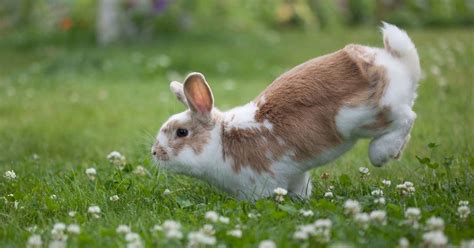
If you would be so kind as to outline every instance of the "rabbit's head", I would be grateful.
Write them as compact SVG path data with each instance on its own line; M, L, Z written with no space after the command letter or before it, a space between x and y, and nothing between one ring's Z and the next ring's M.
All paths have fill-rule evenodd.
M158 164L166 169L189 175L198 176L204 172L203 167L209 165L213 157L220 153L219 122L219 111L213 107L213 95L211 90L203 75L199 73L191 73L186 78L183 84L175 81L171 82L170 87L171 91L175 94L178 100L188 107L186 111L173 115L163 124L158 133L155 143L152 147L152 153L153 157Z

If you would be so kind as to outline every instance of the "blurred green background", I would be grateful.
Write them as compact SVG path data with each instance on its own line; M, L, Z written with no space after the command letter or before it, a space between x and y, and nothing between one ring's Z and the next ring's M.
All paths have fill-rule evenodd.
M313 31L352 27L358 25L374 26L385 20L406 27L424 27L469 26L474 24L474 1L470 0L300 0L210 0L203 1L185 0L2 0L0 6L0 34L3 36L14 33L21 33L16 41L20 44L33 43L39 40L64 39L63 42L83 42L99 40L100 42L149 40L161 36L185 32L209 33L218 32L259 32L263 30L302 29Z

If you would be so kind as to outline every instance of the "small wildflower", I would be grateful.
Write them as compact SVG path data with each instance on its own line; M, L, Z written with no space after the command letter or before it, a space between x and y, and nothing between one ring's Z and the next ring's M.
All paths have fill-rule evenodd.
M42 240L40 235L36 235L36 234L29 237L27 243L27 248L41 248L42 246Z
M229 230L227 233L227 235L232 236L236 238L241 238L242 236L242 231L239 229L232 229L234 230Z
M402 184L400 184L395 187L399 190L400 195L405 196L411 196L415 191L415 187L414 187L412 182L406 181Z
M376 204L383 205L385 205L386 202L384 197L381 197L374 200L375 205Z
M384 194L382 190L380 189L375 189L377 190L373 190L371 193L372 196L378 197L382 197Z
M334 196L333 192L329 191L327 192L325 192L324 197L327 198L333 198Z
M66 229L66 225L63 223L55 223L52 230L51 231L52 239L58 241L66 241L67 239L67 234L66 236L64 232Z
M164 196L169 195L171 194L171 191L169 189L165 189L163 193L163 195L166 195Z
M359 167L359 172L362 178L368 178L366 177L370 176L370 172L368 168L366 167Z
M435 216L431 217L426 221L426 226L429 231L443 231L444 229L444 221L443 219L439 217L433 217Z
M88 209L88 213L89 213L95 218L100 218L100 216L101 210L99 206L90 206Z
M76 211L69 211L68 214L70 217L75 217L76 213Z
M386 225L386 212L382 210L374 210L369 214L369 218L373 221L377 223L382 225Z
M227 217L221 216L219 218L219 222L226 224L228 224L230 221L231 220Z
M447 247L448 241L447 237L445 236L443 232L439 231L431 231L431 232L424 233L422 237L423 241L423 247L432 248L440 248Z
M112 165L116 166L119 170L123 170L126 164L126 160L125 156L116 151L112 151L107 157L107 158Z
M142 239L141 238L137 233L130 232L125 235L125 239L127 242L127 248L139 248L143 247Z
M135 174L139 176L146 176L147 172L147 170L142 166L137 166L133 172Z
M274 189L275 196L275 200L278 202L283 202L284 200L284 196L288 194L287 190L280 187L276 187L278 188Z
M354 216L354 220L361 228L366 229L368 228L370 219L369 215L366 213L358 213Z
M213 226L209 224L205 224L199 231L202 233L203 233L207 235L211 236L215 234L215 231Z
M67 231L68 233L73 234L80 234L80 226L76 224L70 224L69 226L68 224Z
M199 232L190 232L188 235L188 241L189 239L188 247L198 247L201 245L215 245L216 243L216 238L212 236L210 236L198 231Z
M408 239L405 238L405 237L401 237L403 238L400 238L398 244L398 248L409 248L410 243L409 243Z
M405 217L406 219L405 223L411 226L416 229L420 226L419 225L418 221L420 218L421 212L419 208L411 208L413 207L409 208L405 211Z
M120 199L118 195L111 195L113 196L109 197L109 200L114 202L119 200Z
M131 230L129 226L127 225L120 225L116 228L116 232L119 234L126 234L130 232L131 232Z
M301 212L299 213L305 217L310 217L314 215L314 214L312 210L306 210L302 209L298 212Z
M51 196L50 194L50 199L55 200L57 200L57 195L53 194Z
M382 182L383 186L386 187L390 187L391 185L391 181L389 180L383 179Z
M219 218L219 215L214 211L209 211L205 213L205 219L206 219L212 222L217 222Z
M87 168L85 172L89 179L89 180L94 181L96 178L97 173L95 168Z
M16 179L17 178L16 173L12 170L8 171L7 170L4 174L4 178L11 181Z
M458 207L457 212L458 210L458 214L461 219L462 220L466 220L470 214L471 211L470 210L469 206L463 206L465 205Z
M350 200L346 200L344 204L344 212L346 215L350 215L354 216L355 215L361 211L361 207L358 201L357 200L353 200L349 199Z
M274 241L270 240L264 240L260 242L258 248L276 248L276 245Z
M308 233L301 230L296 231L293 235L293 238L297 240L307 240L309 238L309 234Z

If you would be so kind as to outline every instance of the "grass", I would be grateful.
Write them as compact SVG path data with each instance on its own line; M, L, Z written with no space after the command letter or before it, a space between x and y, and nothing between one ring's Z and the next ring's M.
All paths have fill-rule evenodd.
M425 226L415 229L401 225L407 207L421 208L421 225L431 216L442 216L446 225L445 232L451 244L459 245L461 240L474 239L474 219L471 215L461 222L457 214L458 200L474 201L474 167L473 137L474 111L472 71L474 53L472 29L428 30L413 30L409 32L418 47L424 72L415 109L418 114L410 142L401 160L380 168L370 167L367 155L367 141L361 142L350 152L334 162L313 171L314 195L309 201L293 201L289 199L280 204L271 199L260 200L255 203L236 201L203 182L157 170L150 160L149 151L155 133L168 116L184 109L168 90L169 80L181 80L188 71L203 71L212 86L218 108L225 109L250 101L276 77L287 69L310 58L336 50L351 42L378 46L382 44L380 34L374 30L358 29L330 33L311 33L299 31L277 33L200 35L190 34L160 38L150 43L97 47L88 43L40 42L34 44L18 43L19 38L14 36L0 41L0 165L0 172L14 170L18 177L14 180L0 179L0 215L0 243L4 247L24 246L32 232L41 235L45 245L51 240L50 232L55 222L79 223L82 234L69 236L68 243L71 247L125 246L126 242L115 230L119 224L126 224L139 234L147 246L163 246L178 247L187 245L186 237L179 241L166 239L162 233L149 231L153 226L169 219L180 221L184 234L197 230L209 221L204 220L205 212L212 210L230 218L230 224L215 223L217 243L230 247L256 247L261 240L271 239L281 247L322 245L313 240L305 242L296 241L292 237L298 225L311 223L320 218L330 218L333 224L329 246L395 246L401 236L408 238L413 246L421 244ZM372 225L366 230L355 227L353 220L343 214L343 205L346 199L358 199L366 213L379 208L387 212L387 226ZM127 157L128 165L124 171L116 170L106 159L107 153L117 149ZM384 189L387 205L377 206L369 192L381 186L382 179L392 180L392 186ZM416 193L409 197L401 197L394 186L406 180L414 182ZM98 205L102 209L101 218L96 219L86 212L90 205ZM237 224L241 225L243 236L239 239L225 234ZM371 174L367 179L361 179L357 171L360 166L369 166ZM84 172L89 167L97 168L97 179L91 182ZM135 175L132 170L141 164L151 173L144 176ZM333 185L334 199L325 199L322 195ZM315 216L305 217L298 213L300 209L311 209ZM421 164L415 156L430 158L430 163ZM108 197L118 194L120 201L111 202ZM74 218L67 215L70 210L78 212ZM330 178L320 179L321 173L328 173ZM27 229L34 225L38 226L34 232ZM261 216L249 219L249 213ZM171 190L171 194L163 195L165 189Z

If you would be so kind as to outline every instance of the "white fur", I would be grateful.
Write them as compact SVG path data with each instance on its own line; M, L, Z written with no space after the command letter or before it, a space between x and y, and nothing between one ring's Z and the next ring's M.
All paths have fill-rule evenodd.
M315 167L332 161L350 149L361 138L366 137L373 138L369 147L369 158L374 165L382 165L399 154L402 148L409 138L409 132L417 115L411 110L416 96L416 89L419 77L419 62L415 47L405 32L392 25L385 23L382 29L384 38L390 46L391 53L384 49L365 47L367 54L375 54L375 63L387 69L388 85L381 101L374 106L365 105L356 107L345 106L341 108L336 117L337 130L345 140L341 145L326 151L303 163L293 160L294 151L290 150L279 159L271 161L271 173L264 172L260 174L247 165L241 167L240 172L236 173L232 167L232 158L223 158L222 149L222 129L221 124L217 124L211 132L211 141L204 146L203 152L197 155L189 147L185 147L179 155L171 158L169 169L192 176L200 178L242 199L255 199L271 196L275 188L280 187L288 189L290 193L306 198L311 195L312 186L308 170ZM218 120L225 122L224 131L234 128L243 130L265 128L271 130L273 126L267 119L262 123L256 122L255 117L258 107L253 101L245 105L235 108L223 113L214 108L212 113ZM374 121L378 112L385 107L390 109L390 126L383 131L375 132L362 131L359 127L370 124ZM185 121L191 118L188 111L183 113L172 116L169 120L180 120ZM167 141L159 134L157 138L158 143L167 145ZM277 141L281 144L285 143L281 137L277 137ZM267 154L268 158L274 159L273 154ZM177 83L173 90L178 91Z

